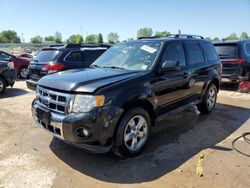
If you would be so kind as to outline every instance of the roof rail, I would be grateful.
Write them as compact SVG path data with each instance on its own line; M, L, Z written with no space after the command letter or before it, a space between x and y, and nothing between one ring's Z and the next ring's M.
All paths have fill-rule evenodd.
M138 40L143 39L149 39L160 38L155 36L150 36L148 37L139 37L137 38Z
M174 34L168 37L171 38L191 38L204 39L204 37L203 36L188 34Z
M103 44L67 44L66 43L65 48L81 48L86 47L90 48L93 47L91 48L100 47L104 47L109 48L110 46L111 45Z
M48 46L50 47L61 47L65 45L63 44L54 44L52 45Z

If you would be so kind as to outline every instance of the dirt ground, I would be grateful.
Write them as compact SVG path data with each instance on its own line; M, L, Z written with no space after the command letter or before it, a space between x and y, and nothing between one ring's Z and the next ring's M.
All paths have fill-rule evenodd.
M234 91L235 87L224 86L224 90L219 93L217 107L211 115L195 115L190 112L183 112L160 123L152 132L147 149L143 155L132 159L122 160L110 153L98 155L89 153L72 147L54 138L47 132L36 126L32 119L30 107L36 93L27 89L24 81L18 81L13 88L7 89L6 94L0 97L0 187L103 187L182 187L250 187L250 158L242 155L233 150L231 144L234 138L243 132L250 131L250 94L241 94ZM201 165L203 172L202 178L195 174L200 155L205 155ZM236 144L242 151L250 153L250 145L241 140Z

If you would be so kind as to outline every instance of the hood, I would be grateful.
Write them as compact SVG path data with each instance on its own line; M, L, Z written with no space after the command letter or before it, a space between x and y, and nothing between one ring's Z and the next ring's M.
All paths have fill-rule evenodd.
M18 57L15 57L13 60L14 64L16 62L30 62L30 59Z
M50 88L67 91L85 92L92 93L96 91L98 89L114 83L117 82L125 80L143 74L142 72L134 71L129 71L125 70L96 68L89 68L87 69L73 70L61 72L54 74L49 75L39 80L38 85L44 86Z

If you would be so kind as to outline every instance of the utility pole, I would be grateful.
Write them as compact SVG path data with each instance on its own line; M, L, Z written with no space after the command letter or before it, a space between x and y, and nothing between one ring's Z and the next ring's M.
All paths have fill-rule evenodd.
M83 38L83 32L82 25L80 25L81 35Z

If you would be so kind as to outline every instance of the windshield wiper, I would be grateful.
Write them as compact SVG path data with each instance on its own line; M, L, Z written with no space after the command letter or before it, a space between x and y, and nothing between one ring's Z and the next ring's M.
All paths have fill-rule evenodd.
M127 70L127 69L121 67L111 66L105 66L102 68L109 68L114 69Z
M94 64L90 66L92 68L94 67L99 68L103 68L101 66Z

